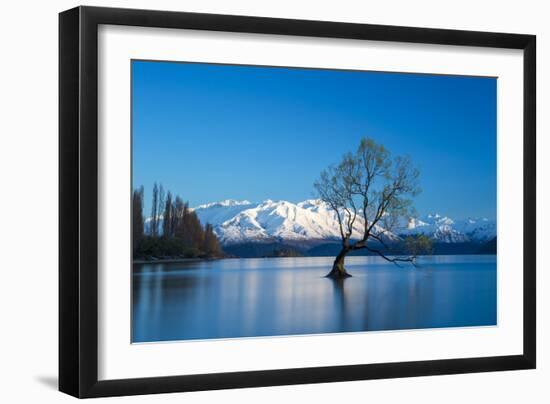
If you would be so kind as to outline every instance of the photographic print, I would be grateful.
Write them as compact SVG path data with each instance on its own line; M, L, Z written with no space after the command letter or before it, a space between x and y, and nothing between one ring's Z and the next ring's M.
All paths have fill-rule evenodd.
M132 155L132 343L404 330L497 325L497 135L496 128L497 78L408 73L131 60Z

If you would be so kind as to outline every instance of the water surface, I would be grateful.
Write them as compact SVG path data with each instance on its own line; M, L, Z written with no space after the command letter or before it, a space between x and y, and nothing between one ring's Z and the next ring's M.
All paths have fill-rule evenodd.
M134 264L133 281L133 304L132 341L139 342L328 333L448 327L495 325L497 316L496 281L496 255L479 255L475 256L438 256L424 257L419 260L420 268L407 265L398 267L377 257L350 257L346 259L346 267L353 277L340 281L324 278L333 261L332 257L268 258L254 259L231 259L174 263Z

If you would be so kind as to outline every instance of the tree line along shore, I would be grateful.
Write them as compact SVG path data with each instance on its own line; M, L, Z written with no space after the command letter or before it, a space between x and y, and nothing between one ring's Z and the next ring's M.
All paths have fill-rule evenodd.
M187 258L217 258L223 256L223 251L211 224L207 223L203 226L196 214L189 208L189 204L178 195L173 195L169 190L165 191L162 185L155 183L152 190L150 215L146 218L144 212L144 186L133 190L132 199L132 226L133 260L139 261L177 260Z

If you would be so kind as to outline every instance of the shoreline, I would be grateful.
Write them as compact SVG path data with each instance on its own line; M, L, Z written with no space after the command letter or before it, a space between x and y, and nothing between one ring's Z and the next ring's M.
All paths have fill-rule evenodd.
M233 256L210 258L171 258L152 260L132 260L132 264L151 264L174 263L199 262L204 261L212 261L226 259L258 259L281 258L333 258L333 256L312 256L290 257L231 257ZM476 254L429 254L417 255L420 257L463 256L479 256L498 255L493 253L480 253ZM363 257L376 257L376 255L350 255L346 258ZM399 256L399 254L389 255L390 256Z
M218 257L214 258L168 258L164 259L146 260L132 260L132 264L147 264L168 263L175 263L194 262L207 261L211 261L230 258L231 257Z

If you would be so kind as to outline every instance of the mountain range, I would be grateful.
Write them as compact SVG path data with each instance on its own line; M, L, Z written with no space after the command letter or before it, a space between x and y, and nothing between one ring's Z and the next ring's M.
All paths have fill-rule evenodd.
M287 245L309 246L340 240L336 213L322 200L311 199L297 203L267 200L259 203L247 201L226 200L202 205L193 208L202 224L211 223L214 230L223 246L228 246L245 243L283 243ZM422 234L428 236L436 243L442 244L487 243L496 238L496 221L485 218L454 219L438 214L430 214L425 216L411 219L398 228L389 231L379 226L374 227L374 233L386 241L398 241L409 235ZM358 215L354 229L354 234L359 236L363 222L362 216Z

